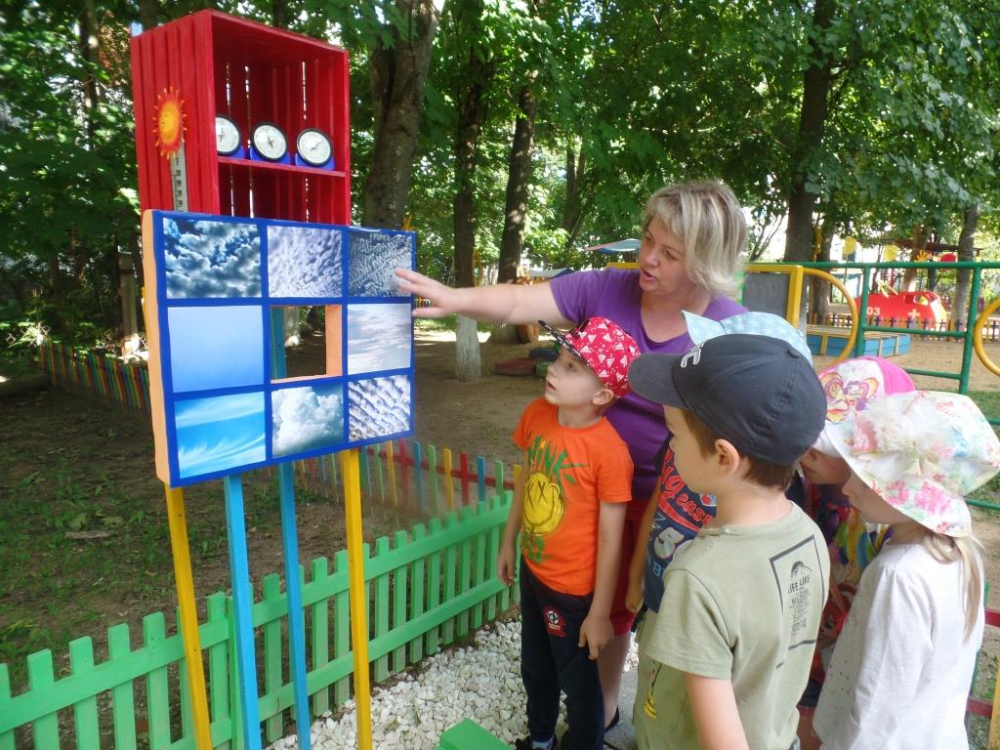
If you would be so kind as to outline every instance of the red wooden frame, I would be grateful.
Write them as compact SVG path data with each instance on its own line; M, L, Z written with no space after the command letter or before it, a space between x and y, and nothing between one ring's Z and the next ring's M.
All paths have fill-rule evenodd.
M132 38L132 78L141 209L174 209L168 160L158 154L153 129L156 98L170 87L179 90L186 116L185 145L188 211L216 214L340 224L351 224L348 52L314 39L213 11L200 11ZM237 123L245 146L252 126L265 120L280 125L293 149L298 132L310 126L331 135L336 170L325 170L218 156L215 148L214 121L217 114L227 115Z

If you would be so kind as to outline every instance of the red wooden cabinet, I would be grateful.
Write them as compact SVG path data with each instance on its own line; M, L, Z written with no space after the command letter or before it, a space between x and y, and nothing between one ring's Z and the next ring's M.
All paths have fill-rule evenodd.
M132 75L141 209L175 209L169 161L157 149L155 127L157 99L172 88L179 92L185 115L184 138L188 211L325 223L351 224L348 52L317 40L212 11L202 11L150 30L132 39ZM254 126L265 121L280 125L292 151L299 132L308 127L321 129L332 138L335 171L219 156L215 146L215 115L227 115L238 124L245 147Z

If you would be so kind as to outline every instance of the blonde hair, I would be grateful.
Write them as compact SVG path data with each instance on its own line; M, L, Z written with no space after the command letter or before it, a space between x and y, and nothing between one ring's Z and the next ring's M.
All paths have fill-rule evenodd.
M685 247L685 265L690 278L714 296L734 296L738 286L734 277L740 264L739 257L745 246L747 233L746 222L740 205L731 189L720 181L694 181L661 188L648 199L643 229L645 233L654 217L660 219L668 231L679 239Z
M943 564L958 562L962 565L962 580L964 591L965 628L964 635L966 640L970 637L977 623L983 603L984 585L980 552L983 546L972 536L954 538L924 528L924 533L920 542L933 558Z

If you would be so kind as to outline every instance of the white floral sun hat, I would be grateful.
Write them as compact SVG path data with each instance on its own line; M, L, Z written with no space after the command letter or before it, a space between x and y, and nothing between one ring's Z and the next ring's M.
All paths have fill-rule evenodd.
M811 363L812 355L805 335L778 315L760 312L750 312L719 320L714 320L685 311L683 313L690 337L695 346L722 335L738 333L761 335L782 340L791 345Z
M852 420L827 425L827 432L834 446L858 477L887 503L930 530L953 537L968 536L971 532L971 519L965 497L1000 471L1000 441L976 405L967 397L959 394L928 391L914 391L889 395L868 405L867 409L855 413Z

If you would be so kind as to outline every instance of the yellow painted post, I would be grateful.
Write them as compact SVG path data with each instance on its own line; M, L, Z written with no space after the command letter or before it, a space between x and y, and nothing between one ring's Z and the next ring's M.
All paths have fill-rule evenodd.
M168 522L180 612L180 622L190 693L196 744L198 750L212 750L211 733L195 597L187 531L183 490L164 485L167 505Z
M360 477L358 449L350 449L340 453L345 495L346 531L347 535L351 639L352 639L358 750L372 750L372 731L368 647L367 591L365 586L364 569Z
M454 489L452 474L452 455L450 449L444 448L442 452L444 479L444 488L447 505L449 511L455 511Z

